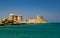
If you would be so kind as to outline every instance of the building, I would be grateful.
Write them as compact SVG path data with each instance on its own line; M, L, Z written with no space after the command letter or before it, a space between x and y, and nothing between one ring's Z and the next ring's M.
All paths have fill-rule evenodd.
M20 23L22 22L22 16L18 15L20 16L17 16L17 22Z
M17 15L14 15L13 21L16 22L17 20Z
M10 14L8 18L8 21L13 24L16 24L17 22L17 15L15 14Z
M43 20L43 16L37 16L37 20L39 21Z
M14 15L13 17L14 14L10 14L8 18L9 21L10 19L10 21L14 19Z
M17 15L15 14L10 14L8 18L8 20L15 21L17 21Z
M29 19L28 22L34 24L32 23L36 23L36 19Z
M37 16L37 18L35 19L30 19L29 18L28 23L38 24L39 23L47 23L47 22L44 18L43 20L43 16Z

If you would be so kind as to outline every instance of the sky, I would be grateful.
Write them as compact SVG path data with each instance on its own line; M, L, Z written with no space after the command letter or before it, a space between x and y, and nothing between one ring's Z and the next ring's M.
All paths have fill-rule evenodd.
M45 17L43 18L49 21L47 22L60 22L60 0L0 0L0 19L7 17L8 19L8 15L11 13L19 15L22 15L25 19L25 17L32 18L36 18L37 14L38 15Z

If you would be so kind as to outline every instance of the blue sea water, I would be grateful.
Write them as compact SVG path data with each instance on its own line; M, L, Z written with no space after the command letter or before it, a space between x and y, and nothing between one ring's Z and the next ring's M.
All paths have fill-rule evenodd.
M21 25L17 25L15 26L16 25L12 26L0 26L0 38L60 38L60 23L50 23L48 24L31 24Z

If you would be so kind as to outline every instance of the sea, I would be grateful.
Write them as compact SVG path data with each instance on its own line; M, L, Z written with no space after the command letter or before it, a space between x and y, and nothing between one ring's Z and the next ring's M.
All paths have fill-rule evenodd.
M0 38L60 38L60 23L49 23L47 24L31 24L19 25L11 25L13 26L9 25L5 26L0 26Z

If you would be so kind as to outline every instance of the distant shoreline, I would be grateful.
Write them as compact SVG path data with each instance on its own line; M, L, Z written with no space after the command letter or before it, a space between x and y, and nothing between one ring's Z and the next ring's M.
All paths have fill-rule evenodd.
M17 26L24 25L28 25L26 24L13 24L9 25L5 24L0 24L0 26ZM52 22L48 23L38 23L41 24L56 24L56 23L59 24L60 24L60 22L54 22L54 23ZM34 25L33 23L32 25Z

